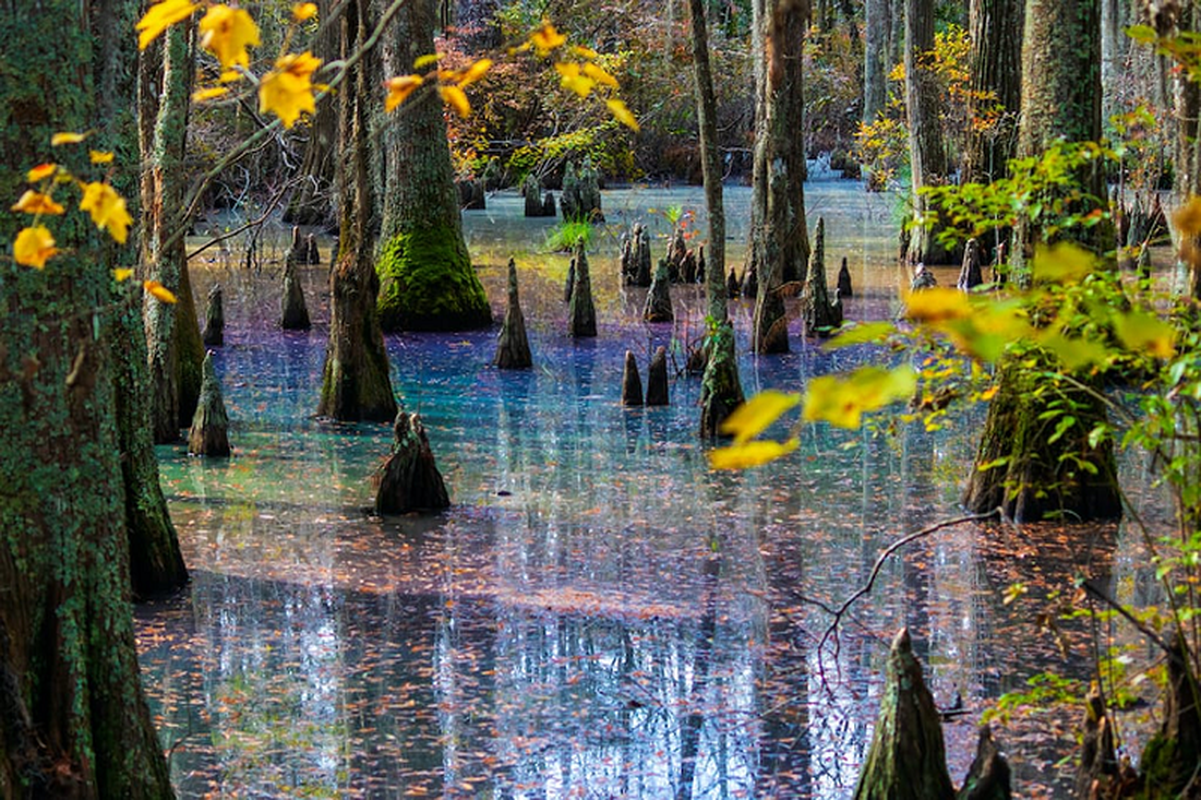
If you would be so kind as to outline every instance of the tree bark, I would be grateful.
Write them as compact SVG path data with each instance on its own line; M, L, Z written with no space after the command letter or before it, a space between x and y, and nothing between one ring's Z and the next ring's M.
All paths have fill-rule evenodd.
M971 0L969 15L971 46L969 57L971 71L968 118L971 123L989 121L987 126L970 125L968 132L962 174L962 182L987 183L1006 176L1008 163L1016 154L1017 132L1017 117L1021 101L1021 51L1024 7L1022 0Z
M114 340L114 308L131 300L126 289L116 294L106 266L113 250L84 215L71 212L48 223L63 251L38 272L5 259L0 265L0 427L5 431L0 473L5 499L0 505L0 764L0 797L155 798L172 796L165 759L151 723L139 679L130 603L130 569L115 367L117 355L128 343ZM129 65L93 48L115 18L131 28L132 3L106 0L86 5L71 0L48 0L35 4L6 4L0 12L0 69L6 74L36 76L36 80L6 82L0 112L0 190L12 197L27 168L53 158L88 176L87 149L50 153L49 138L54 131L95 131L87 147L121 153L119 137L131 120L104 118L102 92L123 81ZM0 237L8 241L27 220L0 214Z
M292 195L283 216L284 222L302 225L324 225L334 220L334 197L336 165L335 150L338 133L337 109L335 103L320 103L309 127L309 136L299 173L300 183ZM313 53L327 63L338 57L341 4L328 0L318 0L320 25Z
M339 109L341 152L338 177L340 226L339 251L331 276L331 316L318 415L349 421L389 421L395 419L397 407L389 379L389 364L376 309L379 282L372 264L369 225L373 200L367 137L368 78L361 60L342 86ZM366 22L362 17L366 0L352 0L344 5L341 53L345 59L362 44Z
M887 103L887 77L891 69L889 44L891 21L890 0L866 0L865 5L864 38L865 42L864 59L864 86L862 123L873 124Z
M922 188L946 183L947 161L940 120L941 101L936 75L930 62L934 46L934 0L905 0L905 83L914 212L915 219L922 219L931 213L928 203L920 193ZM953 256L936 238L943 226L935 220L934 224L921 224L913 230L910 240L908 259L915 263L928 262L934 264L951 263Z
M706 280L709 316L720 323L728 318L725 285L725 222L722 180L723 174L716 130L716 103L710 64L704 0L689 0L692 54L698 111L699 140L704 188L709 227L709 253Z
M492 321L487 297L471 262L462 232L458 195L454 183L442 103L436 90L431 87L417 92L385 120L385 183L381 243L377 268L381 282L379 304L380 320L385 330L456 330L487 327ZM391 76L411 73L416 58L435 52L432 35L435 23L434 0L408 0L382 39L382 58L385 74Z

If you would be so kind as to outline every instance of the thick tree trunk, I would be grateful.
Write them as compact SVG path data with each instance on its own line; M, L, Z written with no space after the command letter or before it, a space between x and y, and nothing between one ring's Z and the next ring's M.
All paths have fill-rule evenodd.
M987 183L1006 176L1008 161L1016 155L1017 119L1021 101L1021 58L1023 19L1023 0L971 0L969 20L971 34L969 120L989 123L969 126L961 182Z
M441 99L436 91L421 90L385 119L386 173L381 243L377 268L381 282L379 302L380 321L385 330L455 330L485 327L493 322L485 291L472 265L462 233L458 195L454 182ZM382 39L382 59L386 76L412 73L415 59L434 52L434 0L409 0Z
M936 75L931 62L931 54L934 48L934 0L905 0L905 83L914 212L915 218L921 219L930 213L927 201L919 192L922 188L945 184L948 170L940 119L941 102ZM937 223L932 225L924 224L915 228L911 235L908 256L913 263L949 264L954 256L936 239L943 226Z
M725 222L722 180L723 174L716 130L716 102L710 65L704 0L689 0L691 40L698 113L699 138L704 188L709 224L709 242L708 273L706 277L709 316L720 322L727 319L727 307L725 285Z
M891 13L889 0L865 0L865 31L863 113L861 121L865 124L872 124L887 104L887 77L891 69L889 42L890 38Z
M338 175L340 222L339 252L331 276L331 316L318 415L349 421L387 421L395 419L397 406L390 383L388 358L375 308L379 284L370 254L369 214L372 206L372 190L369 172L366 101L369 81L361 61L343 86L339 109L342 158ZM342 23L342 53L345 58L361 45L366 21L359 17L367 0L353 0L345 5Z
M129 548L119 426L116 350L135 349L111 337L122 327L111 315L129 295L114 296L107 264L111 246L85 217L73 212L49 221L62 252L40 272L3 259L0 266L0 426L5 433L0 460L0 588L0 797L153 798L172 796L166 764L140 687L130 604ZM7 81L0 110L0 192L12 197L28 167L54 158L89 176L86 149L51 153L48 140L53 132L95 130L89 146L119 152L121 121L102 117L103 93L123 79L109 70L129 67L92 49L115 19L129 32L135 4L112 0L84 6L73 0L49 0L36 4L5 4L0 11L0 71L37 77L37 81ZM0 214L0 238L9 242L26 219Z

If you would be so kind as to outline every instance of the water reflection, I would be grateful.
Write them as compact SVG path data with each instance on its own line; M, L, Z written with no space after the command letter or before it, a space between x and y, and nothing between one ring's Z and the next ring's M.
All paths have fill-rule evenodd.
M166 487L194 580L187 595L137 611L146 682L180 795L363 797L849 797L870 735L888 638L902 623L911 626L939 703L961 693L973 714L946 727L954 776L965 773L982 703L1050 665L1086 675L1081 628L1064 630L1070 649L1035 628L1028 607L1000 602L1006 586L1020 579L1045 597L1084 567L1124 597L1153 590L1134 555L1116 556L1113 532L1043 532L961 526L933 535L882 568L876 590L844 619L837 650L816 651L832 608L869 577L882 547L955 511L956 483L971 463L972 421L933 433L911 424L880 432L804 427L797 455L785 462L740 474L710 474L696 436L698 380L673 373L670 407L630 410L619 404L624 352L636 352L642 371L661 344L681 366L686 345L703 331L702 295L692 287L675 291L676 323L649 327L640 320L644 291L619 287L613 255L601 248L592 264L602 335L586 342L568 338L562 292L565 256L540 254L532 222L511 217L503 199L467 219L491 298L503 297L500 266L524 240L521 281L536 368L517 373L492 369L496 331L388 337L394 384L408 409L421 412L456 505L442 515L381 520L367 516L371 477L389 448L387 425L336 425L313 419L324 339L322 311L311 333L275 332L274 276L197 272L197 294L218 278L227 288L227 344L217 360L233 425L234 458L223 465L187 458L179 447L160 449ZM881 212L875 200L839 186L810 196L828 219L831 252L850 252L867 289L847 307L864 318L894 314L896 273L883 234L855 242ZM794 353L763 359L741 355L746 389L799 388L806 379L877 356L861 349L822 350L794 336ZM1035 796L1056 778L1047 735L1036 746L1013 742L1022 795ZM622 225L638 203L695 205L700 194L615 195L606 211ZM304 273L311 309L323 309L321 270ZM744 342L751 312L745 299L732 312Z

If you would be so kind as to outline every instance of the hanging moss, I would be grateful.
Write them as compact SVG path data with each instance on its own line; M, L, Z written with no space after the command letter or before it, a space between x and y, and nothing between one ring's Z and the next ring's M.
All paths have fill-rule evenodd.
M472 266L462 238L449 226L414 230L397 234L381 248L376 268L381 284L378 305L380 323L385 331L408 330L461 330L486 327L492 323L491 312L484 289Z

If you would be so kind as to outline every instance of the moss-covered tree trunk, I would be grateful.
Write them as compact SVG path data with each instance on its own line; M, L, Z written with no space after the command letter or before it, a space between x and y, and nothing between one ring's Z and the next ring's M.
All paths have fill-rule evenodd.
M905 87L914 212L917 219L929 213L928 203L919 192L921 188L946 183L947 161L940 119L941 97L931 55L934 49L934 0L905 0ZM951 263L953 256L937 239L940 226L919 226L912 231L908 254L910 261L941 264Z
M111 247L85 216L73 211L48 223L62 250L41 272L0 259L0 429L5 432L0 460L0 674L0 797L155 798L172 796L167 767L140 687L130 604L130 574L118 409L117 353L129 344L112 338L120 328L111 315L118 300L107 264ZM50 151L52 132L94 130L88 146L122 152L99 96L129 67L98 46L114 18L127 24L136 4L103 0L84 6L73 0L49 0L39 3L6 4L0 11L0 72L29 78L6 82L0 112L0 193L13 198L28 167L51 159L89 176L87 147ZM0 237L8 242L29 219L0 214ZM70 186L55 193L73 205Z
M142 179L143 266L141 277L159 282L178 297L178 304L163 304L147 296L144 307L152 390L152 428L155 441L161 443L178 441L181 428L189 426L199 394L204 351L186 263L184 197L188 175L184 165L193 60L189 25L181 24L170 27L160 40L143 52L139 67L139 105L142 161L146 166Z
M486 294L472 266L462 232L458 195L454 183L442 103L439 94L431 87L416 93L385 119L385 188L381 237L377 268L381 283L378 314L385 330L454 330L487 327L492 321ZM382 56L386 76L413 73L415 59L434 52L435 7L433 0L408 0L382 39Z
M727 308L725 282L725 223L722 182L723 173L717 137L716 116L716 102L710 62L704 0L689 0L691 42L698 113L699 139L705 197L709 223L709 251L707 265L706 286L709 316L720 322L727 318Z
M390 383L388 359L376 310L379 282L371 259L370 212L373 206L367 128L368 77L361 60L343 85L339 103L340 153L338 181L340 226L339 249L330 278L331 289L329 338L326 350L318 414L340 420L392 421L398 409ZM366 36L366 20L362 17L367 0L353 0L344 6L340 49L344 58L354 52Z

